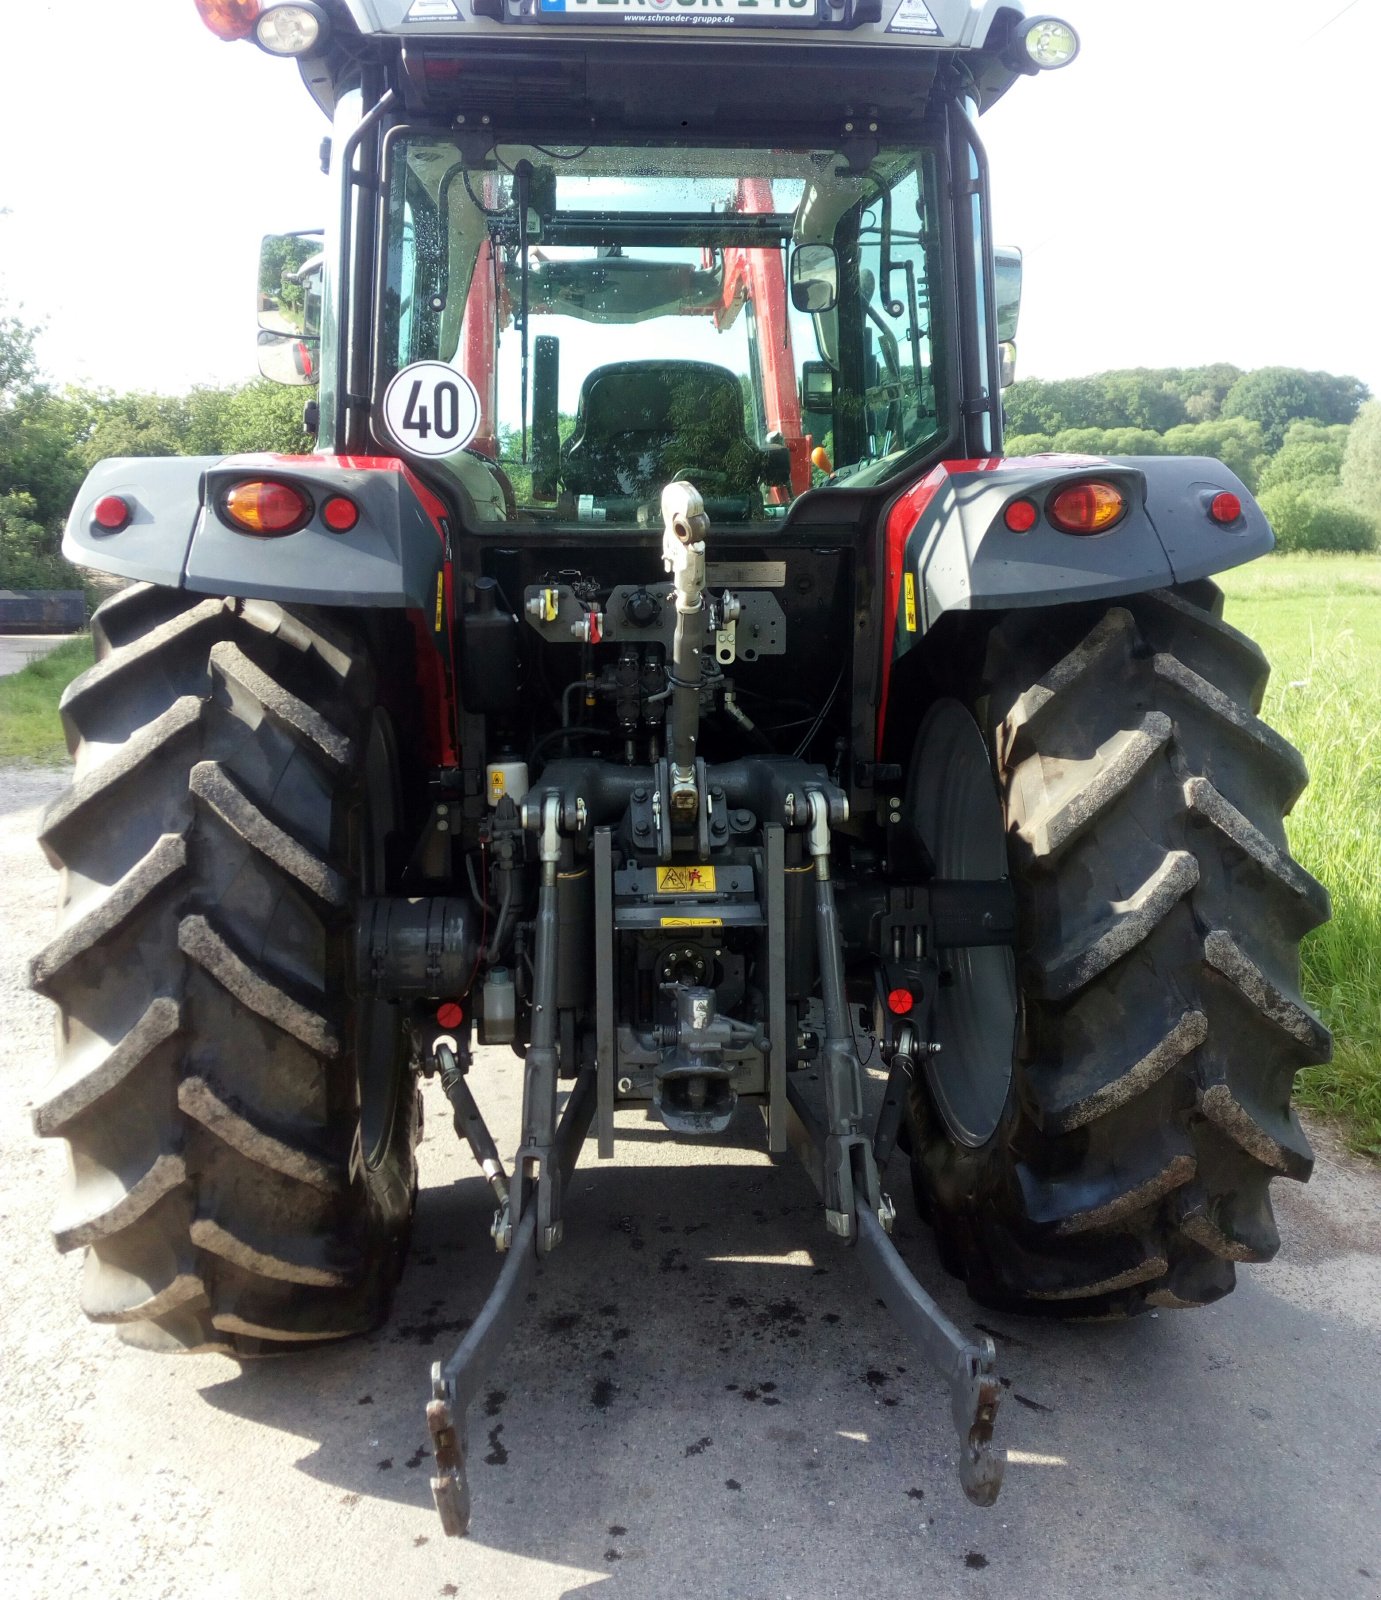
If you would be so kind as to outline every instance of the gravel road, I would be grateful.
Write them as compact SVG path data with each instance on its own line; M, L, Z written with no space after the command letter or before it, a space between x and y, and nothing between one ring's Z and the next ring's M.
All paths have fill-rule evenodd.
M998 1429L1013 1455L1001 1501L986 1513L965 1503L952 1468L954 1442L941 1385L911 1357L844 1252L825 1237L808 1181L793 1160L770 1162L745 1119L739 1143L720 1151L671 1145L634 1118L623 1120L619 1163L599 1166L590 1147L572 1185L565 1247L541 1273L525 1336L501 1360L470 1422L475 1534L463 1544L444 1539L430 1502L423 1408L429 1362L449 1352L494 1276L485 1185L452 1136L438 1089L431 1085L415 1251L390 1324L369 1340L240 1368L221 1356L168 1361L131 1350L77 1312L78 1259L54 1254L45 1229L66 1156L30 1134L27 1112L50 1068L50 1007L26 992L24 963L49 932L55 881L32 842L40 807L65 781L56 771L0 772L0 993L9 1019L0 1042L0 1542L7 1595L197 1600L476 1596L825 1600L831 1596L918 1597L1377 1597L1381 1585L1381 1177L1313 1127L1319 1161L1310 1186L1276 1185L1284 1249L1271 1266L1244 1269L1238 1293L1211 1309L1108 1326L1044 1326L978 1312L934 1264L899 1165L890 1174L902 1247L950 1314L993 1332L1007 1389ZM507 1155L516 1135L516 1070L497 1052L475 1081Z

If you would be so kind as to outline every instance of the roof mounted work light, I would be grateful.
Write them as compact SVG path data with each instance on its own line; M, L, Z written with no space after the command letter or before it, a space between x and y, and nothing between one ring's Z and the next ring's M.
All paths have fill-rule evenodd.
M1078 53L1079 41L1075 30L1068 24L1054 17L1042 16L1026 20L1016 27L1008 54L1011 66L1027 74L1059 68L1071 62Z
M250 37L261 9L260 0L194 0L198 12L207 28L222 40L233 41Z
M263 50L276 56L297 57L311 54L325 43L329 29L329 21L321 7L306 0L293 0L293 3L273 5L262 11L254 27L254 39Z

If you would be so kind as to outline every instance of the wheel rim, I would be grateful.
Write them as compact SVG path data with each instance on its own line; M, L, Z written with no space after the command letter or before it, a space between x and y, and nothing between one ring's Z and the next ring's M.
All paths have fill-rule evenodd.
M941 1049L923 1059L930 1095L954 1141L972 1148L984 1144L996 1130L1010 1091L1017 1022L1018 992L1013 951L1003 946L956 948L940 953L941 979L934 1003L934 1041ZM983 735L967 709L957 701L944 699L931 708L922 724L912 763L908 812L939 878L981 880L1006 878L1008 869L1003 816Z
M371 996L361 995L356 998L353 1030L360 1103L360 1139L365 1162L370 1169L377 1167L386 1154L397 1111L401 1076L402 1039L398 1006ZM359 888L361 896L383 895L387 890L387 844L398 823L397 765L391 728L381 712L376 711L370 726L363 778L363 802L358 820Z

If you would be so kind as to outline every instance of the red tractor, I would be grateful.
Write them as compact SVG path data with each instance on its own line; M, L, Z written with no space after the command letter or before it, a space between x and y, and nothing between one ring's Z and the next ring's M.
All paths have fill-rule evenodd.
M1001 1480L994 1350L944 1317L894 1249L884 1171L900 1145L943 1262L982 1303L1033 1314L1100 1318L1212 1302L1277 1247L1268 1184L1308 1176L1312 1157L1289 1102L1294 1071L1330 1048L1298 990L1298 940L1329 914L1326 892L1289 858L1282 821L1306 779L1300 756L1258 719L1266 662L1222 617L1212 574L1270 549L1272 533L1244 486L1215 459L1003 457L1001 384L1011 365L1019 258L994 251L979 114L1022 78L1069 62L1077 44L1067 25L991 0L196 0L214 30L293 59L330 121L335 208L325 234L265 241L260 342L265 369L310 386L315 454L102 462L78 495L64 548L70 559L135 581L96 615L97 662L63 700L76 774L42 830L63 879L59 931L32 971L60 1011L60 1068L36 1124L71 1143L74 1178L55 1225L60 1248L86 1248L83 1309L145 1347L252 1355L344 1337L379 1323L405 1259L417 1177L418 1077L436 1074L495 1193L494 1241L506 1256L487 1306L431 1387L436 1499L449 1533L467 1527L464 1410L497 1346L521 1324L536 1263L561 1245L571 1166L589 1129L612 1158L621 1110L648 1112L671 1138L714 1140L748 1114L773 1154L795 1143L820 1189L824 1222L949 1384L967 1494L989 1505ZM506 1166L484 1124L479 1044L509 1047L523 1060L522 1145Z

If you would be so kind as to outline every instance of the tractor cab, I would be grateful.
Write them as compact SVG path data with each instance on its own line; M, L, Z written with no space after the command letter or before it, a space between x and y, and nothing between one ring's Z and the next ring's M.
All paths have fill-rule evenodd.
M425 362L457 367L472 390L473 433L445 444L425 395L400 420L400 440L461 482L474 478L473 457L486 460L512 493L477 500L473 513L484 519L488 507L519 523L655 523L662 486L680 477L695 481L716 521L780 522L811 489L878 481L953 431L957 392L941 204L941 152L933 142L879 147L865 162L816 139L785 148L664 145L496 145L467 151L462 140L402 130L386 145L380 309L373 380L378 415L394 376Z

